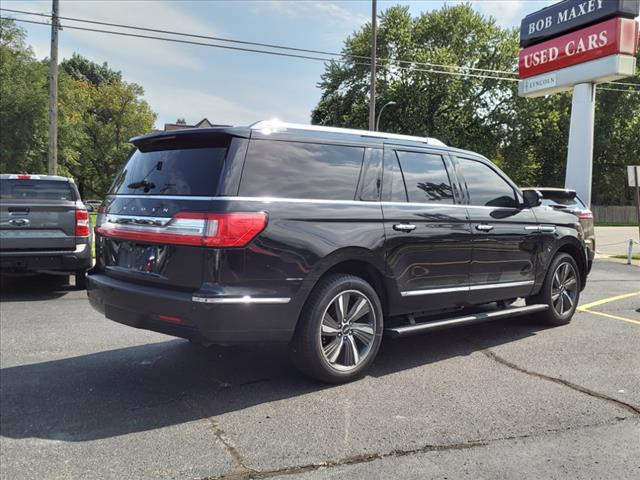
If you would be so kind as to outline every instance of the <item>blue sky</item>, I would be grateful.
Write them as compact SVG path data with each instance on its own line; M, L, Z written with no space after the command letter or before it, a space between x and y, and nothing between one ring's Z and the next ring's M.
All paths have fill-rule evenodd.
M67 58L75 51L99 63L106 61L111 67L123 72L125 80L141 84L145 89L145 97L158 116L156 127L183 117L189 122L195 122L204 117L215 123L248 124L258 120L276 117L286 121L308 123L311 111L321 96L317 84L324 69L322 62L229 51L207 47L183 45L146 39L138 39L66 29L60 32L60 58ZM340 51L344 38L370 19L371 2L367 0L341 1L187 1L61 0L60 15L65 16L179 31L328 51ZM523 16L554 2L546 0L478 0L470 3L482 14L494 16L502 26L518 26ZM28 33L28 41L39 58L48 57L50 29L46 26L23 24ZM39 12L51 12L51 0L2 0L2 7ZM445 1L386 1L378 0L378 12L399 3L409 5L413 14L440 8ZM33 18L17 14L15 18Z

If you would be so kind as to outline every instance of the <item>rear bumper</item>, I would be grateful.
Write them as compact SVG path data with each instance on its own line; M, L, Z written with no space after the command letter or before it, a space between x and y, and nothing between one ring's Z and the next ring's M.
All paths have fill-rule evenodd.
M92 306L111 320L137 328L145 329L180 337L221 344L229 344L255 342L286 342L291 339L297 318L297 314L291 302L284 298L216 297L154 287L119 280L101 273L92 272L88 275L87 293Z
M92 265L91 244L78 244L74 250L52 250L21 252L22 251L0 251L0 271L7 272L37 272L50 271L73 272L77 270L88 270Z

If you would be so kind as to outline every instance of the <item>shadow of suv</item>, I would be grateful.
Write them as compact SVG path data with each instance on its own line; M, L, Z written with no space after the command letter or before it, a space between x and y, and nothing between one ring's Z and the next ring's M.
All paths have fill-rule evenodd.
M573 214L540 208L540 194L532 190L523 194L496 166L478 154L449 147L434 139L364 131L260 121L250 127L213 128L154 134L131 139L137 148L116 178L96 221L96 265L88 277L88 296L93 306L114 321L210 344L276 341L289 343L294 363L307 374L327 382L346 382L362 374L375 358L384 333L393 337L530 313L549 325L569 323L586 280L587 260L580 225ZM520 297L526 304L512 305Z

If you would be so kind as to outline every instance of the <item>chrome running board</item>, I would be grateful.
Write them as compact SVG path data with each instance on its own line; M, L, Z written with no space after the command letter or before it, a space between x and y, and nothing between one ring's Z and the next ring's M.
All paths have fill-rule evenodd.
M485 322L499 319L524 315L547 310L549 306L545 304L537 304L527 306L510 308L477 313L463 316L397 327L385 328L385 334L390 337L394 338L418 334L424 332L477 323Z

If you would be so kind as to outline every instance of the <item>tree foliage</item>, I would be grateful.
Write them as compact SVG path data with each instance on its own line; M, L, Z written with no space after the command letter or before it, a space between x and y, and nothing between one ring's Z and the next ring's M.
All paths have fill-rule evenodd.
M46 164L47 132L47 92L48 86L46 65L35 60L33 52L25 43L25 32L8 19L0 18L0 171L41 171L42 166Z
M84 74L96 71L93 63L76 55L88 69L82 68L76 70L78 78L66 77L60 88L59 161L63 174L68 174L75 178L83 195L90 193L101 197L105 195L113 177L126 159L132 148L128 141L131 137L147 133L152 129L155 116L146 102L142 98L144 92L141 86L120 80L120 73L109 70L102 70L103 78L113 79L107 82L95 77L93 82L82 79L91 77Z
M572 96L568 93L533 99L518 98L516 82L497 78L482 78L483 72L469 68L515 72L517 68L518 40L517 30L499 27L493 19L484 17L467 4L444 7L412 18L408 7L394 6L380 14L378 35L377 108L392 100L398 104L385 109L379 128L384 131L436 137L451 145L480 152L496 162L520 185L562 186L564 182ZM640 155L640 94L635 90L629 93L601 91L597 95L593 203L606 204L629 203L631 199L630 192L622 181L626 173L625 165L636 162ZM368 125L370 35L372 27L368 24L345 40L343 51L347 62L327 64L319 84L322 91L321 99L312 113L312 123L366 129ZM389 59L407 60L400 64L385 62ZM497 77L512 77L498 72ZM463 69L447 68L449 64Z
M129 138L152 131L155 115L143 98L143 87L124 81L121 72L111 70L105 62L101 65L76 54L60 64L59 79L58 161L60 174L73 176L83 196L105 196L113 176L122 165L131 151ZM24 31L8 19L1 19L0 44L0 171L5 172L47 173L48 94L48 61L36 61L31 49L26 45Z
M70 59L65 60L60 64L60 68L66 72L72 79L88 82L94 85L99 86L111 84L122 81L122 76L121 72L112 70L108 66L107 61L101 65L91 61L75 52Z

